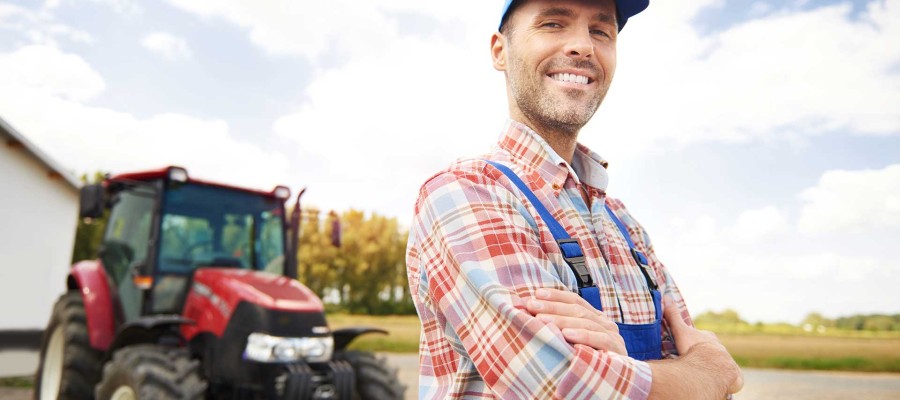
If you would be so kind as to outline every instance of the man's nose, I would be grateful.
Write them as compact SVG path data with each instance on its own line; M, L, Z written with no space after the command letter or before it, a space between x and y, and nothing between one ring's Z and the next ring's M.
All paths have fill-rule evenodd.
M589 58L593 56L594 46L589 30L576 30L567 39L565 50L566 55L573 58Z

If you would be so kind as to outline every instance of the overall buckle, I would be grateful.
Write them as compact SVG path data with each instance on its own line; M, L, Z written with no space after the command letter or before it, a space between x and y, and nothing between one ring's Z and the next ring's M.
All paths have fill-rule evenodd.
M632 247L630 251L633 257L637 263L641 271L644 276L648 286L652 290L657 290L658 286L655 282L651 277L648 270L649 268L649 264L645 255Z
M577 239L567 238L569 239L557 239L556 241L560 248L564 259L575 275L579 289L593 287L594 283L585 263L585 258Z

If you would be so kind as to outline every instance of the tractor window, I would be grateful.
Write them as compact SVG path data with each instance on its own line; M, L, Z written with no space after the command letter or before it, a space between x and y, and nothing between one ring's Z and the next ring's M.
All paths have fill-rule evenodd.
M119 192L115 198L103 244L104 264L115 282L119 282L126 277L128 270L141 263L146 261L147 249L149 244L153 202L152 193L140 193L136 189Z
M258 259L257 265L261 265L265 271L280 274L284 267L284 255L283 244L285 240L284 233L283 222L280 213L268 212L261 213L261 220L260 239L257 243L258 248L256 252Z
M126 319L130 320L140 314L140 294L130 281L132 277L131 271L138 266L147 262L148 248L150 244L151 224L153 216L154 195L152 191L142 187L132 187L118 192L113 199L113 204L102 246L101 259L105 269L115 283L119 291L119 296Z
M193 269L194 255L198 255L203 252L208 252L212 245L213 231L207 219L182 215L166 214L162 220L161 233L161 267L166 272L189 272Z
M283 231L283 205L277 199L242 191L189 183L170 188L167 192L160 232L159 273L189 274L198 267L223 267L264 270L279 274L283 273L284 236Z

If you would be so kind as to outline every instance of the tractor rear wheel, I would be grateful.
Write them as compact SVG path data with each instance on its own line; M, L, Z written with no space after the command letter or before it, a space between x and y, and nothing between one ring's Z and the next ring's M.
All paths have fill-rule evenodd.
M39 400L88 399L93 398L93 388L99 380L102 364L101 354L90 346L85 310L81 293L73 290L61 295L54 306L48 327L43 336L39 366L35 379L36 383L34 398Z
M397 373L397 369L388 366L384 357L377 358L371 352L355 351L345 351L335 355L335 359L342 360L349 362L353 368L355 374L356 388L354 399L366 400L383 399L403 399L405 388L400 382Z
M97 385L95 393L98 400L138 400L201 399L205 397L207 383L200 377L200 364L198 360L193 360L185 349L143 344L126 347L115 352L112 359L104 367L102 381Z

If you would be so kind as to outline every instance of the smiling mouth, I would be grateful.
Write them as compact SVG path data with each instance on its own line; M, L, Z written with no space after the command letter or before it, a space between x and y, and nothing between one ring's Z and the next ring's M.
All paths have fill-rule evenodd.
M555 74L550 74L547 76L554 80L562 82L582 84L588 84L592 83L592 79L585 76L567 73L557 73Z

